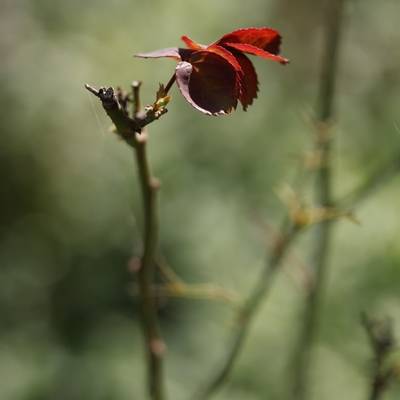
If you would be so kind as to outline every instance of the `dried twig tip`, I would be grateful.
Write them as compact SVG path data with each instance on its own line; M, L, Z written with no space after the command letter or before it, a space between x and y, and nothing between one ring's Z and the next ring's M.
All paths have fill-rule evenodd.
M101 96L100 95L98 90L88 84L85 84L84 86L86 89L97 97Z

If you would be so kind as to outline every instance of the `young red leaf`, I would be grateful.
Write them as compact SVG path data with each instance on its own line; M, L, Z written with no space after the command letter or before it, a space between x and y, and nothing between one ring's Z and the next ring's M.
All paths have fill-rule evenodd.
M289 61L285 58L281 56L274 54L273 54L262 49L249 44L233 43L228 42L224 44L229 48L232 48L240 51L243 52L259 56L265 59L274 60L272 61L277 61L282 64L287 64Z
M223 47L216 45L212 45L206 48L207 51L212 52L219 55L229 62L235 70L235 71L241 75L243 74L243 72L240 64L235 56L230 51Z
M239 99L243 107L243 110L246 111L248 106L252 104L254 99L257 97L258 85L258 80L256 72L254 67L252 63L247 56L241 53L236 52L235 56L241 66L243 73L242 90Z
M206 51L200 51L193 53L190 62L180 62L176 69L176 77L178 86L182 94L189 103L198 110L209 115L221 115L229 113L236 108L238 96L236 81L236 72L229 62L222 57L214 53Z
M198 50L203 50L206 46L199 44L188 37L189 36L184 35L180 37L182 38L181 39L186 45L189 49Z
M283 64L289 63L287 59L279 55L281 38L278 32L272 29L264 27L262 28L250 28L240 29L227 34L209 46L198 44L187 36L180 37L189 49L175 48L164 49L149 53L141 53L136 56L148 58L170 57L180 61L176 69L175 76L178 86L182 94L189 103L198 110L209 115L220 115L229 113L236 108L239 99L245 111L257 96L258 86L257 75L253 65L244 53L252 54L267 59L279 62Z
M141 53L135 54L135 57L144 58L160 58L164 57L173 58L179 60L181 59L180 53L178 48L166 48L162 49L146 53Z
M240 64L236 57L230 51L223 47L217 45L214 45L207 47L206 51L212 52L222 57L235 69L236 73L236 85L238 94L240 94L242 90L244 73Z
M239 43L252 45L259 48L267 51L274 54L279 54L280 50L281 37L277 31L270 28L262 27L264 28L246 28L237 30L232 32L225 35L215 43L220 45L228 43Z

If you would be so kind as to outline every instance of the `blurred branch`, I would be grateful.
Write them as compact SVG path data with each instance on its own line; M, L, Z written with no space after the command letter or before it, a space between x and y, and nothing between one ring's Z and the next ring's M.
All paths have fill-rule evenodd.
M352 208L359 203L363 201L367 198L374 192L378 190L386 183L400 173L400 150L398 153L378 168L357 187L347 194L345 195L336 202L339 208Z
M374 354L374 358L371 373L371 382L370 391L368 397L369 400L380 400L392 380L396 375L395 367L391 365L387 365L386 361L395 348L396 343L395 342L392 323L388 318L384 319L373 319L363 312L361 322L369 338L370 344Z
M226 354L222 362L210 376L210 378L193 396L193 400L204 400L214 395L227 380L240 353L250 328L252 321L260 307L262 302L268 294L271 288L277 270L300 232L307 228L327 221L331 221L344 216L351 217L345 213L342 213L332 208L311 208L304 206L296 194L289 187L289 190L284 190L279 194L284 203L287 207L287 215L285 216L280 228L274 236L274 244L263 269L253 288L250 292L243 306L239 309L231 336L228 342L228 346ZM297 169L299 175L297 184L302 188L301 182L305 180L308 176Z
M129 95L120 89L115 93L113 88L102 88L98 90L88 85L84 87L99 98L107 114L114 123L117 134L129 145L134 149L136 162L143 201L144 215L144 246L143 255L137 272L140 297L140 308L147 355L149 393L152 400L164 400L163 375L163 357L165 346L160 333L156 300L153 290L156 250L158 246L158 218L157 193L160 185L157 179L152 176L146 150L147 138L147 133L142 131L145 126L157 119L167 111L164 106L159 106L158 97L153 105L147 107L143 113L140 110L140 82L134 82L132 86L135 103L131 118L128 107L130 100Z
M220 301L225 302L234 306L238 303L239 299L236 293L225 289L214 284L209 284L205 283L201 284L171 283L153 286L153 291L155 296L160 297L170 297L192 299L199 300Z
M233 291L231 291L217 285L208 283L201 283L197 284L187 283L179 277L162 257L158 256L156 260L156 267L159 271L165 281L165 283L153 285L153 295L157 298L157 302L167 297L183 298L199 300L220 301L225 302L235 307L237 307L239 303L239 296ZM138 272L140 267L140 260L134 256L130 262L130 270L133 272ZM132 287L132 293L135 297L140 294L137 286Z
M226 302L236 306L239 301L238 295L234 292L223 288L215 284L203 283L197 284L187 283L177 275L163 257L159 256L157 259L157 267L167 283L155 287L156 295L161 296L183 298L189 298L201 300L214 300Z
M323 60L322 61L318 100L316 108L316 153L320 155L320 162L316 178L316 207L337 209L333 203L332 188L332 171L331 164L332 142L333 138L330 123L333 112L333 106L338 59L338 52L342 23L344 0L333 0L325 2L325 18L323 25L326 30L325 35ZM315 227L316 232L313 262L315 273L315 280L308 293L304 319L294 357L294 369L293 398L302 400L307 397L308 376L311 350L317 326L317 318L321 301L321 297L324 287L332 230L332 220L325 220Z
M157 258L157 267L163 277L168 283L177 284L186 283L180 277L171 267L163 256L159 255Z
M164 294L171 297L181 297L197 299L212 300L218 300L235 305L238 301L238 297L235 293L222 288L216 285L212 284L208 284L171 284L157 288L156 292L160 294Z
M211 378L206 383L192 398L199 400L207 399L211 396L224 384L228 377L242 348L245 339L250 328L251 323L259 308L262 301L269 292L275 273L301 228L287 217L282 225L279 236L275 242L274 246L262 272L253 289L248 296L247 300L239 311L236 317L236 322L229 341L227 351L224 359L218 368L211 374Z

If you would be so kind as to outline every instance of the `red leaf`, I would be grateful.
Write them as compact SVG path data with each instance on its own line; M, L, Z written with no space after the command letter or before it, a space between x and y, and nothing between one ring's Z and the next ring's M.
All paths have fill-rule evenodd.
M229 62L222 57L214 53L206 51L198 51L193 53L190 62L180 62L176 69L176 77L178 86L182 94L189 103L198 110L209 115L221 115L229 113L237 107L237 97L236 72Z
M250 28L240 29L227 34L211 45L205 46L194 41L187 36L180 37L188 48L171 48L163 49L149 53L139 53L138 57L150 58L169 57L180 61L175 72L177 84L182 94L189 103L198 110L209 115L219 115L228 113L235 109L239 99L245 111L257 96L258 86L257 74L252 63L244 53L248 53L285 64L289 63L287 59L279 55L281 38L278 32L272 29L265 27L261 28Z
M244 73L242 84L242 90L239 99L242 104L244 110L246 111L248 106L252 104L254 99L257 97L258 85L258 81L256 72L254 67L251 61L243 53L236 52L235 56L240 64L242 69Z
M289 61L285 58L281 56L274 54L271 53L254 46L249 44L233 43L228 42L223 44L229 48L233 48L240 51L258 56L263 57L261 58L277 61L282 64L287 64Z
M277 31L269 28L264 27L262 28L246 28L237 30L232 32L225 35L214 44L239 43L252 45L254 46L267 51L273 54L279 54L280 50L281 37Z
M242 90L242 83L244 72L240 64L237 59L230 51L223 47L216 45L212 45L206 48L207 51L212 52L222 57L235 69L236 73L236 77L237 95L238 95L238 97Z
M182 37L181 35L181 40L186 44L189 49L197 50L201 50L205 48L206 46L199 44L191 39L187 36L183 35Z
M242 75L243 73L241 66L234 55L228 50L226 48L216 45L212 45L206 48L207 51L212 52L219 55L229 62L235 70L237 72Z
M135 57L144 58L158 58L167 57L176 59L180 60L181 56L178 48L165 48L163 49L162 49L146 53L141 53L135 54Z

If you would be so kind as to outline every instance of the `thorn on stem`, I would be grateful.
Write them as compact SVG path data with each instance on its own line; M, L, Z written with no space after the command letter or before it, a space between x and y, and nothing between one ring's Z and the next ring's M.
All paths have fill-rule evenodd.
M154 177L152 177L150 183L151 188L154 190L159 190L161 186L161 184L160 180Z
M138 273L141 268L142 263L140 257L134 256L129 260L128 265L128 271L132 273Z
M145 130L140 131L142 132L137 132L136 135L136 140L138 143L142 143L142 144L146 143L148 138L147 133Z
M164 342L160 339L153 339L152 341L151 339L149 346L152 353L157 356L161 356L165 353L166 349L166 346Z

